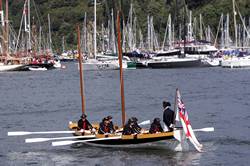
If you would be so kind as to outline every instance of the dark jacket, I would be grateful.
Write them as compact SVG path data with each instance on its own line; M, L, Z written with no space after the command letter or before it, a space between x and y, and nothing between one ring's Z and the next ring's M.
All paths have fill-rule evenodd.
M132 126L136 133L140 133L142 128L139 126L137 122L134 122L134 124Z
M110 121L109 126L109 127L111 131L111 133L115 132L114 126L112 121Z
M123 131L123 135L130 135L134 133L133 129L132 128L131 124L126 124L124 127Z
M163 129L160 123L152 123L150 128L149 133L163 132Z
M141 132L137 130L139 129L135 127L135 125L130 124L126 124L124 127L123 131L123 135L126 135L137 134Z
M110 126L110 124L105 125L104 121L103 123L102 121L99 125L99 128L98 133L100 134L111 133L112 132Z
M163 122L167 125L165 126L170 127L171 124L173 124L174 118L174 112L175 111L171 110L169 107L165 109L163 115Z
M84 122L81 118L78 122L78 128L86 130L89 130L93 128L92 126L86 118Z

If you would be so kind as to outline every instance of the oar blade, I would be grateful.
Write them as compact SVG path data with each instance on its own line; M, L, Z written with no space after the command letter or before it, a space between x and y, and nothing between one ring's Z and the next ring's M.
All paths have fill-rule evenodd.
M214 127L209 127L211 128L204 128L203 132L204 131L209 132L213 132L215 130Z
M49 138L32 138L28 139L25 139L25 143L30 143L43 142L48 141L51 139Z
M7 135L10 136L19 136L32 134L30 132L20 131L16 131L14 132L8 132Z
M70 145L75 143L78 141L55 141L57 142L52 142L52 146L59 146Z
M138 124L139 125L146 125L150 124L150 120L145 120L147 121L144 121Z
M75 131L38 131L34 132L24 131L16 131L12 132L8 132L8 134L7 132L8 136L19 136L24 135L39 134L66 134L75 133ZM79 132L81 132L80 130Z
M208 128L195 129L194 130L195 132L199 131L206 132L213 132L215 130L214 127L206 127Z

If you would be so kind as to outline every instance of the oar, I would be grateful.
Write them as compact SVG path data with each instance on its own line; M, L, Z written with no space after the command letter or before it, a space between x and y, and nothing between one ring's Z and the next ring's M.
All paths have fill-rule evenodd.
M145 120L147 121L144 121L138 124L139 125L145 125L150 124L150 120Z
M75 133L75 131L47 131L35 132L21 131L15 131L13 132L8 132L8 136L20 136L24 135L39 134L58 134L71 133Z
M66 137L62 137L48 138L33 138L25 139L25 142L28 143L43 142L54 140L59 140L68 139L72 139L87 138L95 138L95 135L87 135L85 136L78 136Z
M195 129L192 130L196 132L198 131L207 132L213 132L214 131L214 127L206 127L208 128Z
M72 140L66 141L60 141L52 142L52 146L57 146L70 145L76 143L78 143L91 142L105 140L109 140L120 139L121 137L122 136L118 136L114 137L102 138L92 139L84 140L70 141Z
M213 132L214 131L214 127L208 127L204 128L198 129L193 129L194 132L200 132L198 131L207 132ZM178 131L178 129L182 130L184 128L180 127L175 127L175 129L177 129Z

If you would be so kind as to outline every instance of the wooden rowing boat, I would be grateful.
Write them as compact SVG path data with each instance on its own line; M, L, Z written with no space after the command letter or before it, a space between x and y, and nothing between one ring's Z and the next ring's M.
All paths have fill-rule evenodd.
M105 134L107 135L99 134L95 133L95 138L84 138L84 140L89 139L87 142L83 141L83 143L96 146L121 147L127 146L132 146L162 141L165 140L169 140L174 139L174 132L165 132L150 134L148 131L143 133L131 135L124 135L120 132L113 134ZM120 70L121 92L122 114L122 122L123 126L121 127L122 129L125 124L125 115L124 90L123 86L124 84L123 82L122 57L120 38L119 15L119 11L118 13L118 19L117 23L118 35L119 60L120 66ZM83 135L89 135L94 133L88 132L83 132L79 131L79 129L77 123L73 123L71 122L68 127L71 130L77 131L73 134L76 136ZM82 102L82 112L85 113L84 103L85 103L84 99L85 99L83 91L83 84L84 86L82 75L83 75L82 71L84 70L80 69L80 82ZM81 57L81 51L79 46L78 48L80 53L79 56L79 64L80 68L82 68ZM98 132L99 125L100 124L92 124L92 125ZM119 136L118 138L116 137ZM114 139L111 138L116 138Z
M95 146L108 147L136 147L142 145L150 145L161 142L169 142L171 139L175 142L180 141L179 145L182 147L183 142L185 137L185 135L181 129L176 129L172 132L165 132L155 133L151 134L147 132L139 133L141 134L124 135L120 132L112 134L100 134L94 133L96 138L83 138L86 140L72 141L58 142L58 145L55 142L55 146L67 145L74 143L82 143ZM122 121L122 129L125 125L125 107L124 86L122 60L121 36L120 31L120 13L118 10L117 17L117 31L118 35L117 39L118 47L118 52L120 71L120 85L121 99ZM85 103L84 99L85 99L83 91L83 75L80 45L80 31L78 26L78 45L80 73L80 85L82 104L82 113L85 113ZM193 145L195 143L195 148L200 152L202 144L201 146L195 137L193 140L194 135L192 131L190 138ZM82 135L83 132L77 132L78 128L77 123L70 123L69 126L70 130L76 131L73 135ZM187 131L192 130L190 124L188 129L183 129L187 135ZM93 134L93 132L84 132L84 135ZM98 131L99 125L93 125ZM183 128L188 126L183 126L184 122L181 123Z

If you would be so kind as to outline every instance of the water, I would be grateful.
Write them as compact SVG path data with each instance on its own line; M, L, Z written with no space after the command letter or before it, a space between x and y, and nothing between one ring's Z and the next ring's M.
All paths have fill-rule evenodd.
M250 75L249 69L233 69L211 68L189 69L146 70L126 70L124 74L125 81L126 113L128 117L135 116L141 121L158 117L162 118L162 100L168 100L174 103L175 88L180 89L193 128L215 127L215 132L211 133L197 132L198 140L204 145L205 153L198 153L191 145L188 152L175 152L170 150L154 149L123 149L101 148L87 146L81 147L64 146L60 147L52 147L49 142L30 144L25 144L23 139L34 137L45 137L36 135L13 137L7 137L7 131L34 131L67 130L68 121L75 121L79 119L81 112L79 85L79 76L76 63L68 63L66 70L60 70L25 72L16 72L0 73L0 123L1 127L0 138L0 165L141 165L145 166L160 165L248 165L250 152L250 115L249 111L250 99L249 81ZM86 111L91 122L99 122L104 116L112 115L115 123L121 124L119 81L119 71L88 71L83 74L85 79ZM56 137L70 135L56 135Z

